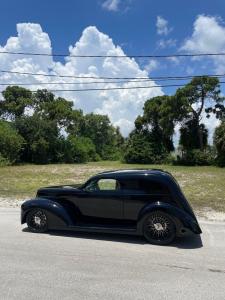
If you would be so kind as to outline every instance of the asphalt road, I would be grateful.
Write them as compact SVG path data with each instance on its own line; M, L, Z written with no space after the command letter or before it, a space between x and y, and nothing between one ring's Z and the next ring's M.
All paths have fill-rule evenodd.
M47 234L36 234L28 232L25 227L21 227L19 220L19 209L0 209L0 299L103 299L203 299L225 299L225 224L201 222L201 226L203 230L202 240L198 238L187 238L176 241L172 246L154 246L146 243L142 238L116 235L55 232Z

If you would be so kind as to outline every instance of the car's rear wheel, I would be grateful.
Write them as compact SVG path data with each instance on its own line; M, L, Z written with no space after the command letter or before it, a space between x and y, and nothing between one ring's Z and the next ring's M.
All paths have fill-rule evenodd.
M28 214L26 218L26 222L29 229L33 232L42 233L47 231L48 229L48 223L47 216L45 211L41 209L32 209Z
M165 213L160 211L154 211L150 213L146 216L146 217L143 224L143 233L148 242L159 245L165 245L169 244L175 239L176 233L176 227L172 217Z

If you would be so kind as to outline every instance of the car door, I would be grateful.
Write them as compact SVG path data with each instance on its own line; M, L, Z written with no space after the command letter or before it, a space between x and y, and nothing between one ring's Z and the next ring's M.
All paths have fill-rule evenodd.
M88 185L84 188L82 193L80 195L76 200L76 204L79 208L80 211L83 216L87 216L100 218L117 219L123 219L123 196L121 193L120 186L118 180L111 178L98 178L88 183Z

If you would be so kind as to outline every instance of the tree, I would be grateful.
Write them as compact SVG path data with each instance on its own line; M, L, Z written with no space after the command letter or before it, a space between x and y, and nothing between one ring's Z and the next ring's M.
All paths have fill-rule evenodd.
M162 151L161 156L164 156L165 152L169 153L169 152L174 150L173 141L174 128L176 124L181 118L184 114L184 109L179 100L179 99L169 96L164 95L152 98L146 101L144 105L143 112L143 116L138 116L135 122L136 134L140 133L142 137L143 135L151 136L151 144L155 144L156 147Z
M150 99L145 102L144 106L144 110L143 117L136 118L135 124L136 128L140 130L144 130L146 132L150 132L156 138L156 142L160 142L164 145L168 152L172 151L174 149L172 140L174 129L174 119L169 116L168 109L169 108L168 103L171 96L159 96Z
M205 76L201 77L196 77L189 83L185 86L177 90L175 96L182 104L185 109L186 107L186 112L184 116L184 122L192 122L195 126L196 131L192 134L197 135L198 141L198 149L203 150L204 148L204 130L202 130L201 117L207 103L208 104L207 113L210 118L210 113L214 111L215 106L220 106L224 99L220 95L220 88L219 81L217 78Z
M105 160L118 159L120 155L120 149L118 149L118 145L122 143L122 138L118 128L115 128L111 123L108 117L109 116L95 114L91 113L84 116L80 131L79 136L87 137L91 139L96 148L96 151L101 158Z
M222 167L225 167L225 121L224 121L215 129L214 138L214 144L216 148L217 152L217 164Z
M200 141L198 135L196 135L196 132L200 131L201 132L202 140L203 145L201 146L205 149L207 146L208 134L208 130L206 129L204 124L198 124L196 119L195 118L185 122L187 123L185 123L180 129L180 137L179 144L182 145L182 148L188 151L195 149L199 149L201 148Z
M15 125L20 134L26 142L23 153L22 160L26 162L39 163L37 164L44 163L57 162L57 152L59 140L59 130L55 121L51 121L43 119L36 115L31 116L25 116L17 119Z
M9 86L2 93L5 100L4 101L0 101L0 116L3 118L14 120L19 117L23 116L24 113L26 108L31 108L33 104L33 100L32 93L31 91L21 87L15 86Z
M174 127L184 114L183 107L180 103L180 100L171 96L164 95L152 98L146 101L143 110L143 116L138 116L135 122L135 129L129 136L124 158L126 162L147 163L161 163L169 153L174 150L173 141Z
M134 130L129 136L129 137L125 146L124 160L128 163L161 163L166 156L167 156L167 152L163 145L160 141L156 142L155 137L149 132L140 131Z
M38 90L34 95L34 113L38 115L41 118L47 120L56 122L58 127L67 129L72 127L82 116L82 111L77 110L73 110L73 101L69 101L61 97L57 97L52 93L46 90Z
M18 134L18 133L9 122L4 121L0 120L0 156L4 158L10 162L10 163L14 163L18 161L19 161L21 152L25 143L25 142L21 135Z

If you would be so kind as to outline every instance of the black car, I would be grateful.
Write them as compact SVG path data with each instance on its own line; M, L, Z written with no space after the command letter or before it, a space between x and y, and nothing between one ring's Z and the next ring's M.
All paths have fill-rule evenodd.
M168 244L172 242L176 236L182 236L191 233L200 234L201 230L193 211L175 179L170 173L157 169L133 169L131 170L117 170L100 173L90 178L85 184L78 186L73 185L67 186L56 186L39 189L35 199L29 200L22 204L21 209L21 224L27 223L29 229L34 232L44 232L50 229L65 229L89 232L98 232L121 233L137 235L143 235L150 243L159 244Z

